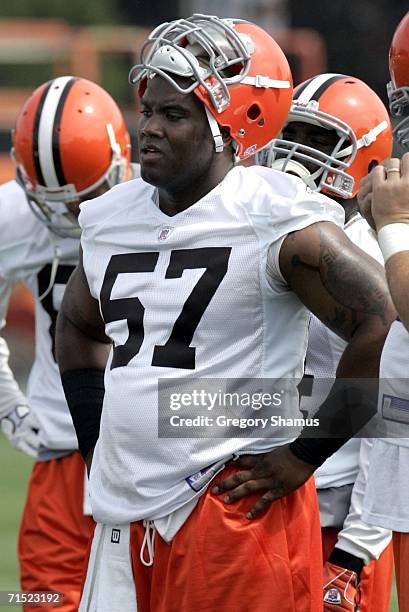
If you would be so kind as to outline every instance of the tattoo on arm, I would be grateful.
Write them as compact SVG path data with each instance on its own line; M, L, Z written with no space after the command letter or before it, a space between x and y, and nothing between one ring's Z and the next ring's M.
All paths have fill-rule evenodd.
M388 326L388 319L386 315L388 307L388 297L382 275L366 260L362 259L357 266L357 254L353 252L335 236L317 225L316 230L319 235L319 260L316 265L307 262L298 254L294 254L291 259L291 266L294 271L300 267L316 272L319 276L322 284L336 303L332 308L332 314L328 312L324 318L324 322L333 329L338 331L344 335L349 336L351 331L355 328L362 316L369 315L379 317L384 325Z

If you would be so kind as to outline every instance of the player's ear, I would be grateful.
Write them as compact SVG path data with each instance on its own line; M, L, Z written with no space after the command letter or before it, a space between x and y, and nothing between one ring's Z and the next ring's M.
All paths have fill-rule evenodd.
M222 127L221 129L221 133L224 145L227 146L233 145L232 144L232 139L229 128L225 127Z

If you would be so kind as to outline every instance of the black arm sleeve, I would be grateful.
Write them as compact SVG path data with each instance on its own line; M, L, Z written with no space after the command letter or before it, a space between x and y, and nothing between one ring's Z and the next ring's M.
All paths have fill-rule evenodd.
M104 370L89 368L91 369L79 369L66 371L61 376L62 383L66 399L71 415L76 433L80 452L84 459L95 445L98 439L100 423L105 390L104 385Z
M354 555L342 550L335 547L330 556L328 561L340 567L356 572L359 581L362 570L364 566L364 562L362 558L357 557Z

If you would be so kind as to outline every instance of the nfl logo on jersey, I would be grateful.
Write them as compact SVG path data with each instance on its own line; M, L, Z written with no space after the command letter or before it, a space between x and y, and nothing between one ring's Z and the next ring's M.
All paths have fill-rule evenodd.
M341 604L341 595L338 589L334 588L330 588L326 593L324 597L324 602L328 603L337 604Z
M170 226L164 226L159 230L158 239L159 241L163 241L167 239L173 230L174 228Z

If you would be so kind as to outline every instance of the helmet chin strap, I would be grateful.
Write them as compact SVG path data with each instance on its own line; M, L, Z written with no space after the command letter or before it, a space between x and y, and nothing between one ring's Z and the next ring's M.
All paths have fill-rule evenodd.
M288 160L284 158L280 158L273 161L270 166L273 169L286 172L287 173L292 174L302 179L306 185L313 190L317 190L317 186L311 174L307 169L307 168L300 163L292 159Z
M212 115L209 111L205 105L205 110L208 121L212 135L214 140L216 154L222 152L224 148L223 139L220 130L219 125Z
M38 301L40 302L50 293L54 286L59 264L61 259L61 251L59 246L57 243L52 231L49 228L48 235L54 251L52 264L51 268L49 284L46 290L42 294L38 296Z

